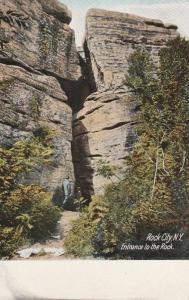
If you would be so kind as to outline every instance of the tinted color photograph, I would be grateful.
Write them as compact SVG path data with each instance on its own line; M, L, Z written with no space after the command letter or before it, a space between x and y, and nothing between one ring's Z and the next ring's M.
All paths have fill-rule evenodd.
M93 0L0 0L0 259L29 261L81 259L98 260L178 260L189 259L189 38L189 1L153 0Z

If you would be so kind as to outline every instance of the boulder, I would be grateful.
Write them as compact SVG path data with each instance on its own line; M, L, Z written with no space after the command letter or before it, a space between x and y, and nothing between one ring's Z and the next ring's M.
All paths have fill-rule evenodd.
M81 76L81 72L75 42L75 36L73 31L68 25L71 20L71 14L65 5L62 4L55 0L26 0L22 1L10 0L1 0L0 7L1 31L6 37L7 42L4 46L3 52L0 53L0 59L6 58L8 57L10 61L20 60L36 69L44 71L65 79L72 80L76 80Z

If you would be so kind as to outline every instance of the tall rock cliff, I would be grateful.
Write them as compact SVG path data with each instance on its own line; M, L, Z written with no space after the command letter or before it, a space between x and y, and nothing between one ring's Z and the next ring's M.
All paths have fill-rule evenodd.
M74 33L69 26L71 19L71 15L66 7L55 0L1 0L0 5L0 39L1 43L0 48L0 144L4 146L9 146L18 140L30 138L43 128L48 128L55 131L56 135L53 141L54 145L54 153L53 160L50 166L38 169L31 173L28 178L29 182L40 184L57 197L64 178L69 175L74 182L74 173L72 161L71 147L72 135L72 110L70 106L69 92L80 79L81 75L80 63L76 49Z
M174 25L166 24L158 20L152 20L128 14L95 9L90 9L87 15L86 26L86 37L84 45L87 67L88 80L92 94L86 100L83 108L75 115L74 126L74 138L73 149L75 164L75 168L77 180L82 189L84 194L89 196L95 193L102 192L103 187L106 182L102 177L97 175L97 169L99 160L105 161L121 169L123 167L125 155L128 155L135 138L133 129L135 108L135 104L132 100L132 96L128 91L125 83L128 66L128 59L132 52L139 48L145 49L149 52L154 63L158 64L158 52L165 44L167 40L175 38L178 34Z
M67 7L55 0L1 0L0 7L0 144L4 146L11 146L16 140L30 138L43 128L48 128L57 132L54 141L54 158L50 166L37 169L26 178L30 182L40 184L49 190L55 198L59 198L62 181L68 174L73 182L76 176L77 185L81 187L83 195L90 197L94 192L100 193L106 181L96 174L98 163L101 159L121 169L135 139L133 128L135 121L135 103L125 84L125 80L128 68L128 58L133 51L138 48L146 49L151 55L153 61L158 64L158 50L165 46L166 41L177 36L176 26L169 24L164 24L158 20L153 20L122 13L110 12L97 9L90 10L87 15L84 49L76 50L74 31L70 28L71 14ZM72 140L72 122L74 139Z

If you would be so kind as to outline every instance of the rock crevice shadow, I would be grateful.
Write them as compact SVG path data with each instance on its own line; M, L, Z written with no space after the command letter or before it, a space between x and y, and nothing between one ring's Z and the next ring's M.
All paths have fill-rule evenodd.
M92 167L91 160L92 156L90 150L89 139L86 127L83 125L82 121L76 121L76 122L73 128L73 135L78 135L74 137L72 144L72 151L74 168L76 180L76 188L80 188L81 194L81 196L85 199L90 201L91 197L94 193L93 180L94 170ZM77 133L80 132L79 136Z

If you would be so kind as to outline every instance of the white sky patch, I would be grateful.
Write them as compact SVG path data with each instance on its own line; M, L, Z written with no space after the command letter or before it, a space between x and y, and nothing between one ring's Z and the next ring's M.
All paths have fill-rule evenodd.
M159 19L166 23L171 23L177 25L180 33L184 36L189 37L189 2L183 2L177 3L179 2L170 4L165 4L143 5L110 5L104 4L98 5L98 8L135 14L141 16L152 18ZM76 38L76 42L78 46L82 45L82 42L84 38L85 26L85 19L87 11L92 6L85 7L85 9L72 6L70 5L69 7L72 11L73 19L72 17L71 27L75 30Z

